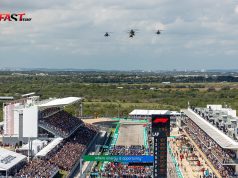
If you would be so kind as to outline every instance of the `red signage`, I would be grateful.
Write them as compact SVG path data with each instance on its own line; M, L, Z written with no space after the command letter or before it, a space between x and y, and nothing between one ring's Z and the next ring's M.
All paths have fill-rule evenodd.
M157 118L152 122L157 124L158 123L167 123L169 119L167 118Z

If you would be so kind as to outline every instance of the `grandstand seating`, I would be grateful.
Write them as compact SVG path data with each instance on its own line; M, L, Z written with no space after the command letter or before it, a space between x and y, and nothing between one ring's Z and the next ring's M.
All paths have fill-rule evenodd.
M124 165L120 163L115 163L111 162L106 164L103 172L100 173L101 177L133 177L144 178L148 178L152 177L152 171L150 167L142 166L134 166ZM128 147L123 145L116 145L112 147L111 147L109 151L109 154L112 155L145 155L146 150L144 146L142 145L132 145Z
M80 127L80 129L76 130L70 137L64 140L63 141L57 149L54 149L46 155L46 157L42 159L32 161L28 164L15 175L15 177L51 177L53 174L57 169L61 169L66 171L70 171L71 170L82 155L82 154L85 150L96 134L97 134L98 130L95 126L87 124L83 125L85 126Z
M116 145L112 147L109 151L110 154L113 155L144 155L146 150L144 146L142 145L133 145L129 147L127 147L123 145Z
M215 142L202 130L191 120L188 118L183 121L187 124L186 125L185 131L189 134L194 141L205 154L214 166L220 173L222 177L227 178L234 176L234 172L233 168L229 166L225 166L224 164L236 158L236 156L234 152L230 150L224 149L223 149Z
M86 147L93 138L96 135L97 131L94 126L88 125L83 127L82 127L78 130L70 138L65 140L64 143L63 147L50 159L50 163L51 162L58 165L60 168L61 169L69 171L79 159Z
M108 163L105 168L104 172L102 174L101 172L101 177L129 177L146 178L152 178L152 171L151 171L150 167L138 166L131 166L125 165L118 163L117 164L113 163Z
M60 111L48 117L39 119L39 126L53 133L58 136L65 138L66 138L72 134L77 128L83 125L83 121L78 118L73 116L65 111Z
M55 176L58 173L59 169L56 165L50 163L43 160L35 160L31 161L22 168L14 177L20 178L21 177L44 177L51 178Z

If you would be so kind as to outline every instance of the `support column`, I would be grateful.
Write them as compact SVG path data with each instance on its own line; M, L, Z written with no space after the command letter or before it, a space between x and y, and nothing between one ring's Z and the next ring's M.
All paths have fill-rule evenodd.
M83 164L83 159L80 159L80 176L81 178L83 174L82 169L83 165L82 162Z
M83 103L81 101L80 106L80 115L82 118L83 114Z
M238 165L236 165L235 168L235 175L238 175Z
M238 175L238 165L235 165L235 174ZM236 160L238 157L238 150L234 150L236 151Z

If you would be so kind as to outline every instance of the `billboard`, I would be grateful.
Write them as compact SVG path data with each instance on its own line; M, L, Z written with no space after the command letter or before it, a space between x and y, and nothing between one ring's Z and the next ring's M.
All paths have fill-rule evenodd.
M170 115L152 115L152 135L154 138L154 166L153 173L154 177L166 178L167 176L167 137L171 136L170 135Z
M153 156L145 155L113 155L86 155L83 157L84 161L103 161L114 162L131 163L150 163L154 161L154 157Z
M161 135L159 136L169 137L170 133L170 115L152 115L152 134L153 136L157 136Z
M9 136L13 136L14 134L14 108L15 108L14 104L10 104L5 106L4 107L3 111L4 127L4 135Z
M23 137L37 137L38 135L38 110L37 106L31 106L31 107L23 109Z

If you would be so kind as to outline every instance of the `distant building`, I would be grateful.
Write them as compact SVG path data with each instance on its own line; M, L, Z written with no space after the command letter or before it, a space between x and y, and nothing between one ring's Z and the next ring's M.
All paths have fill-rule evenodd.
M162 82L162 84L171 84L171 82Z
M13 73L10 75L17 76L29 76L29 74L21 73Z
M0 177L6 177L15 175L15 174L18 170L22 168L22 166L26 163L27 159L27 157L21 154L1 148L0 149Z
M0 96L0 100L13 100L15 98L12 96Z
M48 76L48 74L46 73L36 73L36 76Z
M151 119L152 115L167 115L176 116L172 118L176 118L177 116L181 116L181 113L177 112L177 111L161 110L146 110L140 109L137 109L133 110L133 111L129 113L129 118L134 119L149 119L147 120ZM176 122L175 120L174 122Z

